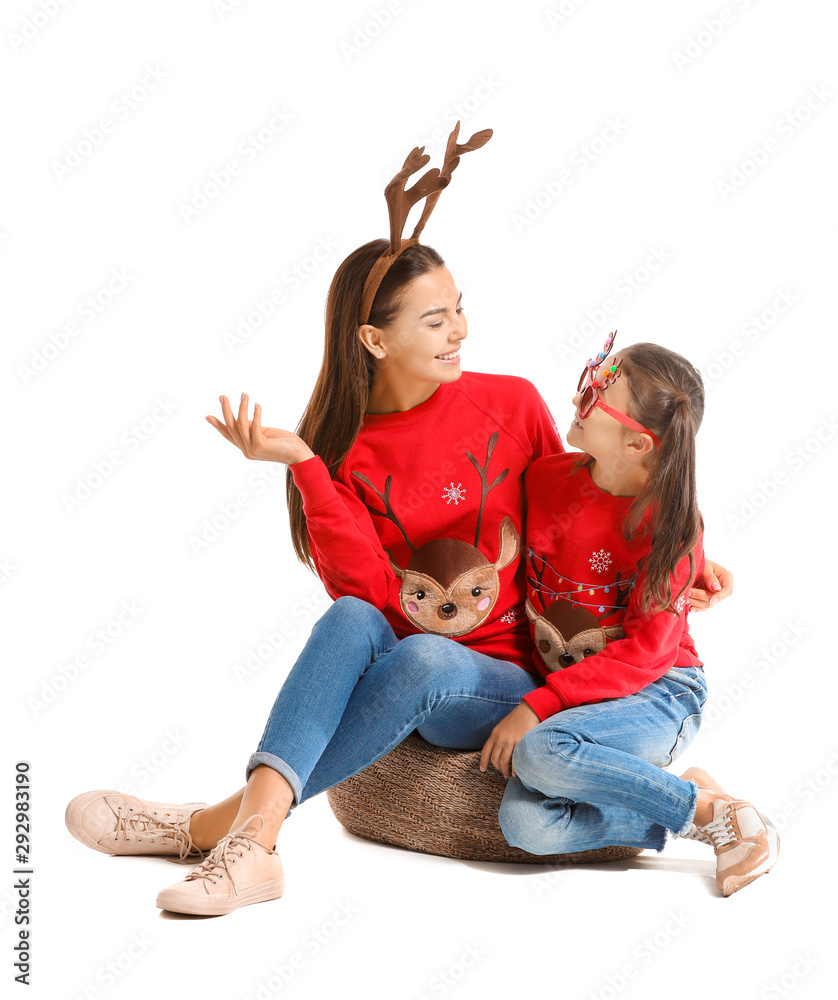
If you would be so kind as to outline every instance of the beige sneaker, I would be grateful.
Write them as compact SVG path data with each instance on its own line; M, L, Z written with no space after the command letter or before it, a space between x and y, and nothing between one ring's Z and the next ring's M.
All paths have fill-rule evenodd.
M717 860L716 883L723 896L729 896L767 872L776 863L780 843L778 834L770 820L758 812L750 802L734 799L706 772L694 766L681 775L682 780L694 780L700 788L712 791L715 795L712 820L704 826L692 825L682 836L700 841L713 847Z
M196 847L189 833L188 826L192 815L206 806L206 803L192 803L184 805L173 805L144 800L111 790L100 790L83 793L70 801L65 812L65 823L69 832L84 845L107 854L118 855L177 855L182 861L191 854L203 858L204 852Z
M236 830L222 838L206 859L182 880L158 893L156 904L161 909L197 915L222 915L242 906L281 897L286 886L281 860L276 851L260 845L253 838L263 826L263 817L255 814Z
M728 794L708 773L697 767L690 767L680 776L682 780L694 780L699 788L712 791L717 798L722 798L732 801L733 797ZM680 835L685 838L698 840L711 846L715 846L711 837L705 832L705 828L692 823L687 831Z
M777 860L780 841L776 830L770 820L760 814L752 804L744 800L729 800L720 798L713 801L713 820L700 829L712 842L717 861L716 886L725 896L729 896L771 869Z

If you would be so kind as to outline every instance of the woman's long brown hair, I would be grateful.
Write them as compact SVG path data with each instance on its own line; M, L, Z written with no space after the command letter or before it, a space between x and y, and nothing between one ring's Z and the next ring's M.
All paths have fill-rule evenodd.
M295 431L323 461L333 477L361 430L375 371L375 360L358 338L360 303L365 280L375 262L390 244L387 239L377 239L355 250L341 263L331 283L327 298L325 324L326 330L323 360L312 395ZM368 322L377 328L385 328L393 322L401 306L401 296L407 284L420 275L443 265L444 261L435 250L425 245L417 244L404 250L388 270L375 296ZM289 467L286 476L286 494L294 551L301 562L314 570L302 499Z
M631 539L651 531L651 550L638 568L638 574L645 566L646 576L639 604L644 614L658 609L675 611L675 603L689 586L695 571L693 551L703 529L703 522L697 505L695 438L704 414L704 389L700 373L681 355L655 344L641 342L614 353L622 357L621 373L629 392L629 414L657 435L661 443L651 454L646 483L632 504L624 526L625 538ZM673 597L670 579L678 564L686 555L690 561L690 580Z

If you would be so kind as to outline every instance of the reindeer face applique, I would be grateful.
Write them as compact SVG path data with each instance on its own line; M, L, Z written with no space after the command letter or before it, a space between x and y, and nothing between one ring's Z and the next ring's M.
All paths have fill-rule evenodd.
M498 437L496 431L489 439L485 464L481 466L471 453L466 453L480 476L482 487L474 545L457 538L434 539L417 548L411 542L397 518L390 501L392 476L386 477L384 493L380 493L365 475L357 472L351 474L374 490L385 506L384 512L368 506L371 514L391 520L399 529L412 554L404 568L388 553L393 572L401 579L400 606L406 617L421 631L453 638L467 634L486 620L496 603L500 587L499 572L517 559L521 545L520 535L510 516L504 516L499 528L498 557L493 563L478 547L483 512L489 492L506 478L509 468L502 470L489 485L487 474L490 459Z
M561 598L554 600L540 616L528 599L526 603L526 611L529 618L534 624L534 639L542 659L549 671L558 671L600 652L605 648L607 638L623 638L625 634L621 625L602 627L593 613L582 606L575 607L568 601Z
M478 626L488 617L497 599L499 588L499 572L517 557L520 547L520 537L511 519L506 515L500 526L499 555L493 564L477 547L458 539L442 539L430 541L415 551L404 570L390 559L395 574L402 579L399 604L411 622L423 631L453 637L464 635Z

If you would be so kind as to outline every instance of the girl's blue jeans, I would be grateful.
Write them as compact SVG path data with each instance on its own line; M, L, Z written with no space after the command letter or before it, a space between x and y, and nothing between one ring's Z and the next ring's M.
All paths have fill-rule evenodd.
M295 805L351 777L387 754L414 729L433 745L461 749L480 749L494 728L541 680L515 664L485 655L443 636L421 633L398 640L383 614L372 605L352 597L340 597L329 608L314 626L310 637L277 696L257 750L248 760L247 775L259 764L266 764L282 774L293 788Z
M458 749L481 749L493 729L542 679L512 663L495 659L445 637L422 633L399 640L380 611L364 601L345 596L334 602L317 623L275 700L257 751L249 758L246 774L262 763L283 774L294 792L295 805L351 777L387 754L414 729L431 744ZM565 710L533 728L519 743L512 758L517 777L509 779L498 819L508 842L536 854L561 853L614 844L662 849L668 830L677 832L687 827L695 809L696 786L662 770L690 743L698 729L706 688L701 668L676 668L635 695Z
M508 842L533 854L567 853L614 845L662 850L669 833L685 833L696 810L697 786L664 770L692 741L698 731L707 691L702 667L673 667L668 673L633 695L567 709L539 723L518 742L511 761L517 777L510 778L499 810L499 823Z

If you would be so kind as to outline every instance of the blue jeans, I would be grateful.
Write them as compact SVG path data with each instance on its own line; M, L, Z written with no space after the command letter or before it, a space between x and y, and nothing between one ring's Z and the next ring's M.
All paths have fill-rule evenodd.
M516 776L509 779L500 809L499 823L508 842L533 854L565 853L616 845L662 850L669 832L684 833L695 813L697 786L663 770L691 743L699 728L707 690L703 669L696 667L677 667L633 695L567 709L550 717L529 731L518 743L511 759Z
M266 764L282 774L293 788L296 805L360 772L389 752L414 729L433 745L462 749L480 749L496 724L541 682L538 677L515 664L490 657L444 636L421 633L398 640L381 611L354 597L340 597L321 617L276 698L258 749L249 759L246 776L259 764Z

